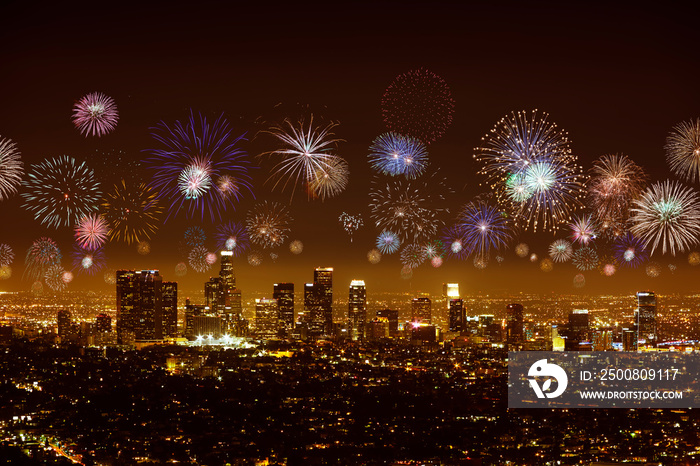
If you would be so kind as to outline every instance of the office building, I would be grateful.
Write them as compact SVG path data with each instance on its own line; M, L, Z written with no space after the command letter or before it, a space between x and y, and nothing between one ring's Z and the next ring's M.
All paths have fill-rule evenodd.
M269 339L278 338L280 331L279 316L278 303L276 299L261 298L255 300L255 333L258 339Z
M398 326L399 318L399 314L398 310L385 309L383 310L376 311L376 318L382 321L386 321L388 325L388 329L389 337L393 338L398 337L399 331Z
M162 279L157 270L143 270L139 271L127 270L119 270L116 274L117 326L117 336L119 344L132 344L137 340L156 340L162 338L162 326L163 322L162 309Z
M178 336L177 321L178 323L177 298L177 282L162 282L162 327L163 337L169 337L173 338Z
M70 311L66 310L60 310L57 314L57 332L58 336L64 338L68 336L71 331L72 324Z
M644 291L636 293L638 306L635 312L638 345L654 346L657 342L656 315L656 298L654 292Z
M459 298L453 298L449 300L449 331L454 332L462 332L466 331L466 311L463 304L463 300Z
M221 316L223 324L222 331L241 337L240 322L242 319L242 307L241 292L236 286L236 281L232 263L233 255L232 251L223 250L220 254L221 268L217 277L211 277L209 281L205 283L204 287L205 299L205 304L212 312Z
M352 280L350 285L349 292L348 319L349 317L349 337L353 340L362 340L365 335L365 327L367 306L365 282L362 280Z
M333 283L333 268L316 268L314 272L314 277L315 291L317 294L317 299L321 308L323 323L323 333L329 336L332 332L333 315L332 311L333 295L332 287Z
M98 314L95 319L95 331L98 333L112 333L112 321L111 317L105 314Z
M426 324L430 324L431 320L432 306L431 299L427 297L417 297L412 300L412 320L416 322L421 322Z
M293 329L295 320L294 319L294 283L275 283L273 289L273 299L277 300L279 315L279 322L281 327L288 331L289 330Z
M518 345L524 343L524 329L523 306L518 303L513 303L506 306L507 313L506 322L506 342L510 345Z

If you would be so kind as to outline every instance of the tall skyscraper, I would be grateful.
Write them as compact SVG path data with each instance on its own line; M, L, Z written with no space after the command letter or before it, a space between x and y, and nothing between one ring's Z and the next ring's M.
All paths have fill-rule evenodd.
M233 253L224 249L220 254L221 266L218 277L212 277L204 286L206 307L207 305L211 312L218 314L222 317L223 325L222 331L241 336L240 327L240 323L242 320L242 309L241 292L236 287L236 281L232 263Z
M582 341L587 341L590 339L589 322L589 315L588 310L575 309L569 314L568 321L569 332L570 338L573 338L579 342Z
M275 283L273 289L273 299L277 300L279 315L280 326L287 330L291 330L294 325L294 283Z
M332 289L333 281L333 268L319 268L314 269L314 283L316 286L315 290L318 294L319 303L322 309L323 321L323 333L330 336L332 333L333 315L332 309L333 299L333 293Z
M367 306L365 282L362 280L352 280L349 289L349 305L348 309L349 325L349 335L352 340L364 340Z
M310 336L318 338L324 334L325 329L324 301L322 298L323 293L320 289L319 285L315 283L306 283L304 286L304 320L308 327L308 331Z
M280 329L278 304L276 299L261 298L255 300L255 321L256 337L263 339L270 339L275 338L278 336Z
M111 317L105 314L98 314L95 319L95 331L101 333L112 333L112 321Z
M177 282L162 282L162 329L163 337L176 337L178 333L177 325L178 321L177 302Z
M638 306L635 312L637 332L637 337L638 345L646 344L654 347L657 342L656 315L656 298L654 292L645 291L636 293Z
M449 300L449 330L452 332L462 332L466 330L466 311L463 304L463 300L459 298L454 298Z
M422 322L427 324L431 323L432 305L431 299L428 297L417 297L412 300L412 317L414 321Z
M522 344L524 340L523 335L524 326L523 309L523 305L516 303L506 305L507 312L506 325L507 334L506 332L506 342L509 344Z
M393 338L394 337L398 336L398 325L399 315L398 310L385 309L376 311L376 318L388 323L388 328L389 336Z
M71 319L71 315L70 311L66 310L60 310L57 314L57 333L59 337L66 337L71 331L71 326L72 324Z
M116 274L117 328L118 344L130 344L137 340L153 340L162 338L162 327L163 323L162 308L162 279L157 270L143 270L139 271L125 270L119 270Z

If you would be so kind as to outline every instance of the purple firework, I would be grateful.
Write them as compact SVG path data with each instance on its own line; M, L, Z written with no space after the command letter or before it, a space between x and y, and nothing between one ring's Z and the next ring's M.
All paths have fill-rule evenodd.
M159 199L167 200L170 204L166 220L183 210L187 218L198 216L203 220L206 213L213 221L222 217L222 211L229 206L233 207L246 190L252 195L252 186L248 170L252 165L247 155L239 146L240 142L245 140L244 135L234 136L227 120L221 115L211 124L200 114L197 118L192 111L188 121L176 121L171 127L162 121L153 129L152 137L161 144L160 148L149 150L151 157L144 161L145 167L153 173L151 184L159 193Z
M615 242L614 247L614 255L618 263L624 266L635 268L647 261L649 257L643 242L628 232L623 236L619 237Z
M250 245L247 230L244 226L236 222L229 221L227 223L219 225L216 232L215 237L218 249L223 250L231 251L235 257L248 250Z
M98 248L93 250L85 249L76 244L73 251L73 268L82 274L83 273L93 275L104 268L106 264L104 253L102 248Z
M100 92L96 92L85 95L73 106L73 123L83 136L87 136L91 135L100 137L109 133L116 127L119 117L116 104L112 98Z

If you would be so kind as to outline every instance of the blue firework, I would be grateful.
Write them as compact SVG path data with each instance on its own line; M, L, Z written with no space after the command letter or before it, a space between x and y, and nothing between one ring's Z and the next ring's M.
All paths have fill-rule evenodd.
M205 244L206 239L206 235L203 229L199 226L191 226L186 229L184 235L184 242L188 245L190 249L196 246L200 246Z
M507 218L500 210L493 206L481 201L472 202L464 206L458 217L458 224L461 229L465 241L468 246L469 251L473 252L477 258L487 258L491 249L499 250L507 246L512 237L512 231Z
M614 255L618 263L624 266L635 268L647 261L649 257L649 255L642 241L628 232L624 236L618 237L614 244Z
M445 246L448 256L463 259L469 256L471 251L467 242L464 236L463 229L458 225L454 225L444 230L442 237L442 241Z
M73 253L73 268L82 274L83 273L93 275L104 268L106 264L103 248L99 248L92 250L85 249L76 244L75 243Z
M253 166L248 156L240 147L241 142L245 140L244 135L234 136L232 128L222 114L211 124L201 113L197 118L192 111L187 121L176 121L172 126L161 121L153 130L152 137L161 144L159 148L150 150L151 157L144 161L145 168L152 172L151 186L159 192L159 199L166 200L169 206L166 220L182 211L188 218L209 216L211 220L220 219L223 211L230 206L235 208L235 203L247 192L252 195L251 178L247 171Z
M236 222L229 221L229 222L217 226L217 231L215 235L218 249L231 251L235 257L248 250L250 246L249 238L246 227Z
M383 254L390 254L395 253L399 249L401 242L398 236L394 233L388 230L384 230L378 235L376 242L377 249Z
M426 167L428 160L428 154L425 145L419 140L410 136L406 136L393 132L389 132L381 135L375 139L370 147L370 152L368 157L371 167L381 173L394 176L399 175L403 175L411 179L415 178L423 173Z

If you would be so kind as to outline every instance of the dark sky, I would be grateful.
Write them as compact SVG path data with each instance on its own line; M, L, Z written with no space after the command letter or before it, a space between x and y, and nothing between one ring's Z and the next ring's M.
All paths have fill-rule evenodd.
M256 136L255 120L275 118L274 105L308 105L326 118L340 122L336 134L345 140L338 152L350 163L350 187L340 196L322 203L297 196L290 207L295 220L290 238L304 241L304 253L294 257L284 245L275 264L268 258L256 269L242 258L235 261L239 288L266 292L275 281L309 282L316 266L335 266L337 288L342 290L354 278L366 279L370 294L373 290L422 290L437 294L443 281L458 281L465 292L497 289L545 291L572 291L573 266L561 266L549 275L509 251L503 264L478 271L468 262L447 262L439 270L423 264L409 281L400 279L398 256L385 256L380 264L371 266L365 257L379 231L369 226L368 191L371 174L366 162L368 145L384 130L380 105L382 93L397 75L423 66L445 78L457 103L453 123L444 137L429 147L431 164L442 169L455 192L449 201L452 212L483 190L472 159L473 148L498 119L510 111L541 109L570 134L573 150L586 170L603 153L625 153L650 172L654 181L670 177L663 153L664 139L674 124L698 117L700 64L694 18L689 12L671 5L644 10L638 6L518 2L404 2L325 4L229 2L151 2L147 5L16 2L1 6L0 134L17 142L26 166L63 153L88 161L109 150L121 150L136 160L154 145L148 127L185 118L191 108L211 117L223 112L235 126L254 140L244 147L254 156L266 147ZM28 289L32 282L21 280L25 251L38 236L55 237L67 258L72 248L71 229L47 229L33 220L17 196L0 204L0 243L10 244L16 253L12 278L0 282L0 291ZM109 268L159 268L167 279L174 279L174 264L183 260L176 248L187 225L201 224L211 237L216 224L181 218L165 223L151 242L151 255L139 256L133 247L110 243L105 251ZM587 286L579 292L626 292L649 287L660 293L696 289L692 270L683 255L676 258L658 257L659 262L678 264L678 272L650 280L641 269L606 278L595 271L586 273ZM116 131L102 138L82 137L69 119L74 101L94 90L113 96L121 112ZM351 244L336 220L341 212L362 213L366 224ZM289 194L272 193L265 184L267 165L254 173L256 198L289 201ZM521 239L543 258L553 234L523 234ZM106 288L100 272L96 277L78 276L69 286L73 289ZM179 281L184 289L199 289L209 275L190 272ZM253 200L249 199L225 216L242 222Z

